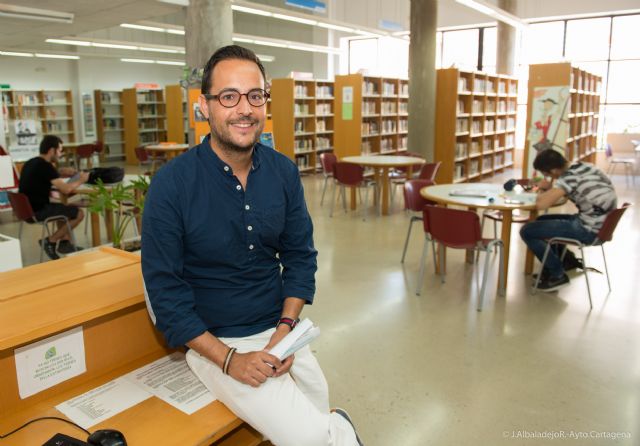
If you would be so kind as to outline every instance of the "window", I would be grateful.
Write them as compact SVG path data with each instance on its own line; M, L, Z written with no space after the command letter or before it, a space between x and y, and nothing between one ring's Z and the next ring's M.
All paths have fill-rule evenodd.
M628 61L612 61L610 65L608 89L606 99L607 103L640 103L640 60L632 60Z
M564 23L560 21L545 23L531 24L525 32L523 43L523 55L525 60L521 61L525 64L556 62L562 60L564 27Z
M483 32L484 36L483 40L482 71L489 73L495 73L496 69L497 37L497 27L492 27L490 28L484 28Z
M611 59L640 58L640 44L638 43L640 30L640 15L632 15L628 16L614 17L613 22L611 45Z
M640 133L640 104L636 104L632 105L605 105L605 125L608 133L622 133L626 132L631 133Z
M607 60L609 52L609 39L611 20L610 18L598 18L592 19L571 20L567 22L567 28L565 52L565 58L572 61L584 61Z
M349 73L356 73L361 70L366 73L375 76L382 76L398 78L408 78L408 56L409 42L403 39L393 38L366 38L364 39L353 39L349 41Z
M478 58L478 38L479 32L477 28L457 31L448 31L443 33L443 53L442 68L448 68L454 66L463 70L476 70Z
M376 38L371 38L367 39L354 39L349 41L349 73L356 73L361 70L362 70L368 73L374 73L377 69L377 64L378 42Z

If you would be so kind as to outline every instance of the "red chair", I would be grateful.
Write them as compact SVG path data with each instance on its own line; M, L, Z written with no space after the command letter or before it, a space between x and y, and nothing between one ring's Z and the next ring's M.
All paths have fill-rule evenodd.
M422 197L419 191L423 188L435 184L430 180L415 179L411 180L407 180L404 185L404 190L405 210L411 212L419 212L419 215L411 215L407 234L401 259L401 263L404 263L412 228L413 223L417 221L422 221L422 211L427 204L435 204L435 203Z
M94 145L94 152L98 154L100 160L103 161L104 161L104 143L101 141L96 141Z
M134 151L139 164L139 169L141 173L144 169L144 166L150 166L150 171L144 172L143 175L150 175L156 171L156 162L162 163L166 160L163 155L149 155L149 152L145 149L145 145L135 147Z
M325 152L320 154L320 161L322 168L322 172L324 177L324 181L323 186L321 199L320 206L322 206L328 182L330 178L333 178L334 166L337 161L337 157L333 153L329 152Z
M437 174L442 163L441 160L433 163L427 163L423 165L418 176L419 179L427 179L431 180L435 183Z
M74 246L76 245L74 233L66 216L60 215L49 217L42 221L38 221L34 213L28 198L25 194L16 192L8 192L8 197L14 213L16 217L20 220L19 233L18 238L21 238L23 226L24 223L31 224L37 223L42 225L42 230L41 239L51 236L57 229L55 223L58 221L62 221L66 224ZM44 252L44 243L41 243L40 258L40 262L43 262Z
M364 171L363 167L356 164L341 162L336 162L334 166L334 185L332 193L332 204L330 214L332 218L335 205L335 200L336 188L340 186L345 213L347 212L346 195L346 187L365 188L364 213L363 220L366 220L366 209L368 198L368 191L370 186L376 187L375 181L367 180L364 176Z
M558 237L555 237L548 240L542 262L541 267L533 286L533 294L535 294L542 275L548 254L553 245L559 245L574 246L579 248L584 269L584 274L587 285L590 309L593 308L591 292L587 271L589 269L585 260L584 248L596 246L600 246L602 253L609 292L611 292L611 287L604 249L604 243L612 240L613 234L623 214L632 205L629 203L624 203L621 207L610 212L607 216L593 243L586 245L575 239Z
M76 149L76 167L79 171L83 159L86 160L86 167L91 169L92 165L92 161L93 155L95 151L96 145L94 144L81 144Z
M486 288L489 266L489 255L495 245L499 248L499 293L504 296L505 288L505 282L502 250L503 246L502 239L484 239L481 234L479 216L473 211L453 209L428 205L423 210L424 233L430 235L435 264L435 242L444 247L458 249L482 251L486 254L483 278L478 303L477 310L481 312ZM424 246L416 292L419 296L421 288L425 270L429 239L426 237ZM443 266L440 268L442 284L445 279Z
M408 168L406 167L394 167L389 173L389 178L391 190L391 201L393 201L395 194L396 186L403 186L406 180L416 178L415 171L412 178L407 178ZM399 154L392 152L384 155L391 156L406 156L424 159L423 155L415 152L406 151Z

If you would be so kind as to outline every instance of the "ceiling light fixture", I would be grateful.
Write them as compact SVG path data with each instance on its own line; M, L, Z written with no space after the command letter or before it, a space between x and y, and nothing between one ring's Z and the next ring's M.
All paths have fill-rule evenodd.
M167 65L184 66L186 65L185 62L177 61L171 61L159 60L154 61L158 64Z
M145 59L140 59L124 58L119 59L123 62L140 63L153 64L154 62L153 60Z
M74 40L58 39L46 39L47 44L48 43L53 43L70 45L85 46L91 46L91 43L87 41Z
M51 54L39 53L35 53L35 57L42 58L64 59L75 60L77 60L81 57L72 55Z
M150 31L161 32L165 32L166 30L162 28L150 26L134 24L122 23L124 24L120 24L121 27L140 30Z
M232 5L231 7L233 11L235 11L247 13L257 15L270 17L274 15L274 14L270 12L257 9L238 5Z
M456 2L489 16L518 29L526 28L527 24L524 20L496 6L483 0L456 0Z
M279 19L309 25L314 26L318 24L318 21L316 20L309 19L293 16L281 14L273 14L273 17Z
M72 24L75 15L71 13L42 9L32 8L14 5L0 3L0 17L4 17L16 19L23 19L54 22Z
M156 52L171 53L175 54L180 53L180 51L171 49L158 48L148 47L137 47L138 50L143 51Z
M5 56L25 57L33 57L35 56L31 53L22 52L4 51L0 51L0 55Z
M95 47L104 48L118 49L135 50L140 49L136 46L132 45L116 44L97 42L91 42L91 46Z

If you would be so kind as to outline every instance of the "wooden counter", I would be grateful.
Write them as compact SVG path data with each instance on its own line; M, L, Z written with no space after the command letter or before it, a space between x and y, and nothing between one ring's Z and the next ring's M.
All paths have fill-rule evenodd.
M66 417L55 409L55 405L112 380L172 352L150 322L145 305L139 256L110 248L95 251L0 274L0 433L4 434L37 417L50 416ZM217 401L189 416L155 397L151 398L92 427L90 431L105 428L117 429L125 435L129 445L161 444L166 445L259 445L262 437ZM87 372L25 399L19 397L14 356L15 349L78 326L83 326ZM3 440L1 445L41 445L58 431L85 441L87 434L63 422L47 420L37 422Z

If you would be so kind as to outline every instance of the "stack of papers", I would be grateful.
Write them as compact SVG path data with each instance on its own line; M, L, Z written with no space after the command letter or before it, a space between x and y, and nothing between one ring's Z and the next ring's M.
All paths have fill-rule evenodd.
M478 190L467 190L463 189L461 190L453 190L448 194L451 196L467 197L480 198L489 198L491 194L489 192Z
M306 318L297 324L295 328L270 350L270 353L278 358L282 361L309 343L320 335L320 329L312 324L314 323L307 318Z

